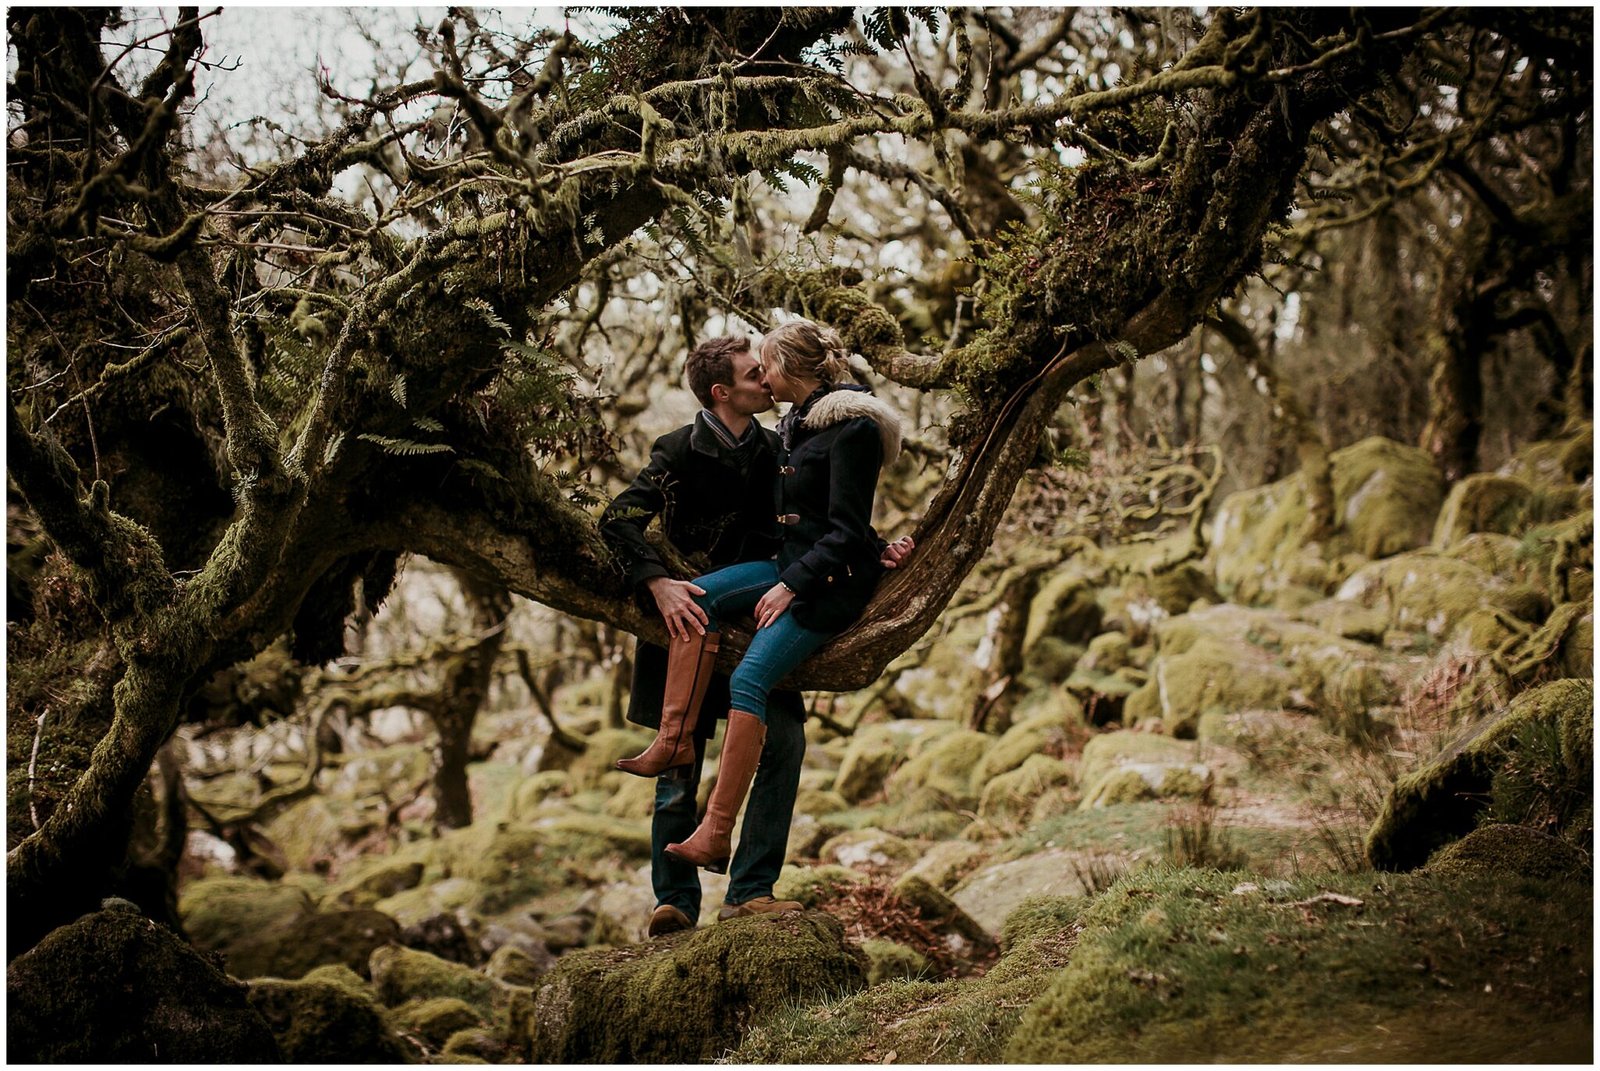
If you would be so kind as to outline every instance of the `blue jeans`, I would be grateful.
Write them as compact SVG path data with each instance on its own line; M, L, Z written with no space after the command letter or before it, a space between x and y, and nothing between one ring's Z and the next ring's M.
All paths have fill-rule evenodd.
M835 634L805 628L787 610L774 623L758 630L730 679L731 708L751 714L767 722L767 699L772 688ZM706 591L694 600L708 615L707 631L720 630L722 620L751 612L766 591L778 583L779 573L775 560L735 564L696 579L694 583Z
M771 896L783 864L805 748L803 713L797 694L787 693L773 704L762 754L745 813L739 843L731 861L726 902L738 905L761 896ZM652 884L658 904L671 904L696 921L700 914L701 892L699 868L665 853L665 845L686 840L698 826L696 802L706 741L697 737L693 764L668 769L657 777L655 811L652 821Z

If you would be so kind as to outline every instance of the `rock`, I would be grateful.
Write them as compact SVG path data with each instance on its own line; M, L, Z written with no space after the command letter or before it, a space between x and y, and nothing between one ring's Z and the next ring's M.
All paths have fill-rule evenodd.
M481 884L469 878L447 878L399 893L377 902L374 908L394 918L402 928L415 926L441 913L453 912L476 902L482 897L484 890Z
M956 729L914 748L910 758L886 778L884 786L890 802L901 802L917 789L931 789L941 794L952 808L970 807L974 801L970 794L970 779L972 772L994 740L985 733L962 729Z
M448 1062L457 1063L472 1062L495 1063L506 1062L509 1047L493 1032L483 1028L468 1028L457 1032L449 1037L441 1052Z
M914 908L933 932L941 936L953 954L961 958L971 958L985 953L994 947L995 940L991 933L964 910L951 898L918 875L905 875L891 888L894 894Z
M596 904L594 936L597 943L615 945L634 944L646 939L646 929L650 915L657 905L647 869L627 881L612 883L603 889Z
M1155 734L1120 731L1096 736L1085 746L1077 777L1084 794L1078 809L1086 810L1163 795L1199 795L1213 779L1210 767L1197 761L1198 745Z
M1031 603L1024 643L1024 650L1031 650L1048 638L1055 638L1067 644L1084 645L1101 630L1103 612L1094 590L1080 570L1069 567L1052 574L1042 585Z
M545 770L526 777L512 792L508 808L508 817L514 820L531 816L547 798L570 796L572 789L572 780L565 770ZM645 779L635 779L641 783L653 788L653 783Z
M1127 635L1121 632L1113 631L1095 636L1090 642L1084 657L1078 661L1078 669L1095 671L1104 674L1129 664L1130 655L1132 644Z
M358 972L366 970L368 959L375 949L399 939L400 931L394 920L375 910L362 909L310 914L261 930L226 947L225 956L228 971L241 978L267 977L297 979L315 967L327 964L343 964Z
M603 814L612 818L628 820L647 820L654 814L656 791L655 778L630 777L614 791L604 806Z
M930 965L926 957L912 948L894 941L878 938L870 938L861 942L860 948L868 961L867 986L875 986L886 981L901 979L918 979L930 973Z
M1366 850L1372 866L1384 870L1410 870L1423 864L1439 847L1472 831L1486 807L1492 806L1497 775L1524 765L1533 779L1553 781L1563 793L1562 807L1586 808L1592 825L1593 709L1593 680L1567 679L1530 689L1517 696L1505 711L1491 711L1456 737L1434 762L1397 780L1366 838Z
M1434 639L1444 639L1464 616L1476 609L1500 609L1529 622L1540 622L1548 611L1546 598L1530 586L1510 584L1466 562L1431 552L1415 552L1376 562L1357 571L1339 589L1335 597L1386 613L1392 629L1424 630Z
M832 838L823 846L819 856L822 860L858 870L881 870L906 866L918 859L918 850L899 837L881 830L869 828L842 833Z
M492 979L473 969L423 952L396 946L385 946L371 953L370 972L377 995L384 1004L394 1007L414 999L455 997L484 1011L504 995L502 987Z
M997 776L986 785L980 799L978 811L980 817L989 820L1018 820L1028 815L1038 797L1048 789L1069 782L1071 777L1066 765L1059 759L1043 754L1035 754L1028 758L1019 769Z
M272 1031L288 1063L406 1063L410 1049L394 1034L370 997L345 985L308 977L297 981L262 979L250 984L248 1003L262 1015Z
M1045 711L1016 722L990 746L972 772L971 790L980 793L993 778L1018 768L1031 756L1064 752L1078 730L1080 712L1073 703L1070 710L1063 707Z
M1048 684L1065 680L1072 672L1087 649L1082 645L1070 643L1057 637L1048 635L1041 637L1025 649L1022 675L1025 680Z
M391 1018L399 1028L422 1037L434 1048L442 1047L447 1039L457 1031L483 1025L483 1017L477 1009L458 998L439 997L408 1001L392 1011Z
M223 950L234 942L261 930L273 928L312 913L314 909L310 896L301 889L251 878L219 877L191 882L179 891L179 912L185 931L196 947L209 951Z
M12 960L7 971L7 1060L22 1063L277 1063L284 1059L267 1023L247 1002L245 987L231 979L172 931L130 911L99 911L49 933L36 946Z
M774 886L774 894L778 899L798 901L808 907L813 907L832 891L841 886L865 883L870 880L865 872L834 864L813 867L785 866Z
M1592 881L1592 869L1583 852L1557 837L1520 825L1494 823L1479 827L1459 840L1443 846L1431 856L1421 871L1429 874L1488 873L1511 879L1529 877L1542 880Z
M953 840L938 842L904 874L902 878L917 877L923 879L936 888L948 891L985 860L989 854L985 848L965 841Z
M1268 601L1280 590L1300 584L1325 593L1353 563L1352 554L1374 560L1426 545L1432 537L1434 522L1444 498L1444 484L1426 451L1374 436L1330 454L1336 529L1323 545L1306 544L1304 533L1307 510L1304 474L1299 472L1283 481L1229 495L1221 502L1213 528L1211 561L1214 566L1218 590L1225 596L1248 604Z
M532 826L544 839L548 853L559 859L591 863L617 854L637 858L648 858L650 853L650 831L648 822L613 818L603 815L567 814L542 816L532 821Z
M1513 477L1534 484L1581 484L1592 476L1594 447L1592 423L1583 421L1567 433L1555 438L1524 444L1499 470L1500 475Z
M687 933L670 941L624 949L577 952L564 957L536 990L531 1062L691 1063L711 1061L738 1044L751 1023L782 1008L800 1006L864 988L868 964L864 955L845 941L840 922L821 912L798 912L778 916L738 918Z
M541 945L542 956L531 954L520 947L505 945L495 951L485 969L485 973L490 977L505 984L523 987L532 987L554 965L557 957Z
M854 805L879 792L891 771L905 760L913 743L958 730L960 725L951 721L900 721L870 725L857 730L844 754L833 789Z
M1578 509L1581 492L1577 487L1534 486L1514 477L1477 472L1465 477L1451 488L1438 517L1432 540L1434 549L1443 550L1472 533L1483 532L1519 536L1534 526L1566 518Z
M480 965L486 957L482 950L473 920L466 912L453 912L445 911L415 921L401 928L398 941L407 947L427 952L438 957L474 967Z
M794 813L800 815L821 816L847 810L851 804L839 792L831 790L801 789L797 796L794 807Z
M1053 848L1016 859L979 868L950 893L950 898L989 933L999 933L1009 914L1031 896L1084 896L1085 891L1074 864L1080 853Z
M341 882L330 891L325 900L335 906L349 908L373 907L378 901L403 891L414 888L421 882L425 868L421 862L415 861L400 862L380 859L376 864L365 867L357 874Z
M1181 653L1168 656L1165 652L1156 660L1154 676L1161 705L1164 731L1173 736L1193 736L1202 715L1214 709L1224 712L1309 705L1309 699L1296 676L1266 652L1248 643L1230 644L1208 637Z
M655 733L635 727L602 729L589 735L583 753L570 760L565 767L573 792L596 787L609 775L617 773L613 764L618 760L636 755L649 745ZM558 749L548 748L545 754L553 758ZM519 807L522 803L520 790L517 796Z

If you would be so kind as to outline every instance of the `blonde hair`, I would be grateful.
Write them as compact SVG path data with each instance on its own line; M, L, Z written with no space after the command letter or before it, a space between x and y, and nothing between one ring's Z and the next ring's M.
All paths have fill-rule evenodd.
M782 324L766 335L761 342L761 357L775 367L786 378L791 380L814 379L826 384L836 384L848 376L848 351L838 333L832 328L803 319L795 319Z

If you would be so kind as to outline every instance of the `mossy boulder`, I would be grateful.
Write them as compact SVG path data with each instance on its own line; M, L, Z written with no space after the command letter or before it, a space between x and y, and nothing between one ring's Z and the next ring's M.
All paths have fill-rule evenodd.
M931 967L926 957L908 946L894 941L880 938L870 938L861 942L860 948L868 961L867 986L875 986L895 979L916 979L931 973Z
M298 979L317 966L341 964L359 972L366 971L369 957L375 949L400 939L400 928L393 918L371 909L310 913L254 932L228 945L224 953L228 970L237 977Z
M1463 560L1431 552L1413 552L1371 564L1354 573L1339 589L1335 598L1385 612L1391 629L1421 631L1443 640L1468 613L1476 609L1502 610L1526 621L1538 623L1548 611L1548 600L1538 591L1525 585L1509 583Z
M857 870L879 870L903 868L919 858L919 851L903 838L879 829L867 828L840 833L825 843L819 853L819 858L825 863L831 863Z
M1594 445L1592 423L1582 422L1560 436L1525 444L1499 469L1499 474L1516 478L1535 484L1584 483L1593 473Z
M821 912L798 912L772 917L734 919L663 942L617 950L578 952L564 956L536 990L531 1056L532 1062L687 1063L710 1061L739 1044L751 1023L784 1007L802 1005L865 987L868 963L865 956L845 940L841 923Z
M1213 710L1228 712L1249 709L1269 709L1309 705L1309 697L1296 674L1269 652L1252 644L1207 637L1178 654L1162 653L1154 663L1154 674L1165 732L1175 736L1193 736L1202 715Z
M913 744L959 730L960 726L952 721L901 720L893 722L870 725L856 731L843 756L833 788L853 805L878 793L893 769L906 760Z
M1081 930L1068 962L1021 1017L1001 1057L1006 1063L1299 1063L1338 1058L1367 1063L1587 1060L1592 1050L1591 914L1588 889L1569 884L1482 877L1327 875L1270 883L1241 882L1238 874L1162 868L1124 879L1084 910L1075 923Z
M445 1063L503 1063L508 1053L508 1047L494 1031L480 1027L471 1027L456 1032L447 1039L441 1051Z
M484 1011L505 996L504 987L479 971L417 950L395 946L386 946L373 951L370 962L370 971L376 993L384 1004L394 1008L411 1000L453 997Z
M546 950L544 956L536 955L517 945L506 944L495 950L484 969L488 976L505 984L524 987L533 987L555 962L555 957Z
M1421 865L1441 846L1474 830L1485 810L1515 800L1549 818L1554 831L1572 830L1581 836L1583 817L1592 826L1594 703L1593 680L1556 680L1520 694L1504 711L1491 711L1457 736L1434 761L1396 781L1366 839L1368 859L1382 870L1409 870Z
M646 748L654 738L654 733L634 727L602 729L587 736L585 752L570 761L565 767L573 792L598 787L611 775L630 776L615 770L614 763L619 759L635 756Z
M890 802L901 802L917 789L932 789L946 798L951 807L958 808L971 805L970 782L971 774L995 739L985 733L957 728L914 749L914 755L885 779L884 787Z
M1079 853L1063 849L1046 849L1017 859L1001 861L982 866L971 873L949 894L951 899L989 933L999 933L1007 916L1027 899L1038 896L1080 896L1085 894Z
M265 1019L247 1003L246 989L170 930L142 916L130 907L96 911L56 930L10 963L7 972L7 1058L20 1063L278 1063L284 1058Z
M324 902L337 907L353 908L372 907L379 901L403 891L414 888L421 882L426 867L419 860L396 861L379 857L338 883L325 895Z
M1096 596L1096 592L1081 569L1069 566L1052 574L1043 582L1031 603L1024 641L1024 649L1030 651L1048 637L1072 645L1084 645L1101 630L1103 611Z
M1211 559L1220 593L1232 599L1253 604L1271 600L1278 591L1301 585L1325 593L1361 558L1378 559L1428 544L1446 489L1427 452L1375 436L1331 453L1330 458L1335 530L1320 544L1306 542L1307 494L1304 473L1298 472L1285 480L1230 495L1221 502L1213 530Z
M1052 753L1060 754L1066 750L1079 726L1076 703L1048 709L1018 721L989 746L971 773L971 790L981 793L986 785L997 776L1018 769L1029 757Z
M479 901L484 894L484 888L479 882L466 878L444 878L401 892L377 902L373 908L392 917L403 928L409 928L441 914L458 911Z
M978 810L980 817L989 820L1019 820L1028 817L1037 799L1050 788L1068 783L1072 780L1070 771L1062 760L1043 754L1036 754L1029 757L1019 768L992 778L984 788L980 798Z
M573 782L566 769L538 771L520 781L511 792L507 805L507 817L513 821L531 816L548 798L569 796L573 790ZM652 784L646 779L634 779L645 784Z
M579 862L590 862L616 855L638 859L648 858L650 851L649 823L638 819L620 819L603 815L565 814L542 816L534 821L531 828L539 833L544 843L543 854L550 857Z
M851 805L843 795L831 789L824 790L814 789L801 789L797 795L793 813L801 815L821 816L847 810Z
M995 937L949 896L920 876L908 873L895 882L892 891L903 902L911 906L934 933L940 936L955 955L966 958L981 954L995 945Z
M871 880L866 872L835 864L825 864L813 867L784 866L774 886L774 895L779 899L798 901L808 907L813 907L840 887L864 883Z
M307 977L296 981L269 979L257 980L250 985L248 1001L269 1025L287 1062L325 1064L406 1063L410 1050L391 1030L371 998L345 984Z
M435 1048L441 1048L451 1035L461 1030L477 1027L483 1025L483 1016L480 1011L459 998L446 997L410 1000L391 1011L391 1020L401 1029L418 1035Z
M638 820L649 819L654 812L656 788L655 779L629 776L626 781L618 785L603 807L603 814L611 818L627 820Z
M1543 880L1592 881L1592 867L1581 850L1554 836L1528 827L1504 823L1493 823L1479 827L1464 837L1441 848L1431 856L1423 870L1431 874L1487 874L1509 879L1527 877Z
M950 840L936 843L914 864L905 873L903 877L917 876L925 880L938 889L948 891L988 859L989 850L980 845L960 840Z
M1213 779L1212 768L1198 761L1198 745L1155 734L1126 731L1098 735L1085 746L1079 769L1079 782L1084 788L1079 810L1087 810L1162 796L1197 796L1206 791Z
M186 933L196 946L206 951L218 951L254 933L286 924L315 911L311 897L300 888L252 878L236 877L214 877L186 884L179 892L179 914Z

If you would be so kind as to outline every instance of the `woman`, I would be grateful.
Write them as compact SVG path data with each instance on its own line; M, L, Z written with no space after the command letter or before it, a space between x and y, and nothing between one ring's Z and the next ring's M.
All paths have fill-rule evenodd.
M754 775L765 737L768 692L811 654L858 619L886 569L880 558L883 546L870 522L878 472L898 455L901 438L900 420L891 408L859 387L841 385L848 353L834 330L801 319L783 324L763 339L760 349L765 381L775 400L792 404L778 428L781 440L776 512L782 541L777 559L737 564L698 578L694 583L705 592L694 599L708 617L701 643L674 643L669 656L675 659L713 659L720 622L753 610L758 630L730 679L731 707L718 777L703 822L687 841L666 846L667 853L719 873L726 870L733 824ZM657 741L640 757L617 765L639 773L673 760L697 715L693 696L685 696L685 709L670 725L665 709Z

